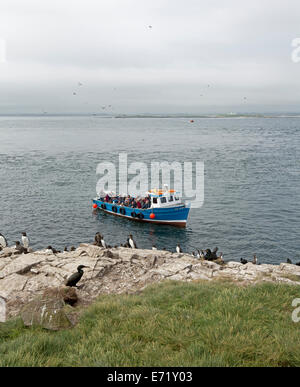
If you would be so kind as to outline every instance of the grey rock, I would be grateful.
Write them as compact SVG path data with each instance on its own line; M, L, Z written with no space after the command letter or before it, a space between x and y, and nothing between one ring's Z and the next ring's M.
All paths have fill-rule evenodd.
M223 265L214 262L198 260L188 254L178 254L167 251L138 249L118 248L107 249L89 244L82 244L74 251L55 254L48 254L43 250L24 255L14 255L11 250L5 252L6 256L0 256L0 296L6 300L7 315L10 317L18 314L22 308L39 296L49 288L61 286L70 275L74 273L80 264L87 266L79 283L77 291L79 299L78 303L88 304L101 294L119 293L133 293L141 290L149 284L166 280L189 281L205 280L209 281L226 278L243 285L267 281L289 283L296 285L300 285L300 267L288 264L274 265L254 265L250 263L243 265L238 262L229 262Z
M71 328L74 324L73 315L72 317L73 312L72 308L66 304L62 299L43 295L38 297L27 304L24 307L21 311L21 317L23 321L25 326L40 326L46 329L51 330L59 330Z

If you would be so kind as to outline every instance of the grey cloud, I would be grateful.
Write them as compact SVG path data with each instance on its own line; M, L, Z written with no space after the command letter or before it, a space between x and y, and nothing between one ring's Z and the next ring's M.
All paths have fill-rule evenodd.
M0 63L0 112L45 109L89 112L109 100L118 112L135 111L189 111L244 110L269 110L271 106L280 110L294 110L299 101L300 63L296 64L291 61L291 40L300 36L299 20L300 6L299 1L255 0L249 2L233 0L224 1L174 0L153 0L149 2L138 0L89 0L43 1L3 0L0 6L0 37L7 40L7 64ZM84 84L74 99L73 91L79 80ZM242 95L249 95L249 102L245 103ZM209 91L205 88L208 83L214 85Z

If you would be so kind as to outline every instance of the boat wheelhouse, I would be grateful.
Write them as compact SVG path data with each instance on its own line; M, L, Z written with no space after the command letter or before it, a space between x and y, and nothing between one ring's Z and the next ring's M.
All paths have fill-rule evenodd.
M98 198L93 199L93 207L95 208L114 215L137 221L158 224L162 224L180 227L186 227L186 225L190 209L190 204L185 204L182 200L178 192L172 190L168 190L167 187L163 190L153 189L146 193L145 198L138 197L134 198L130 196L120 195L110 192L101 192Z

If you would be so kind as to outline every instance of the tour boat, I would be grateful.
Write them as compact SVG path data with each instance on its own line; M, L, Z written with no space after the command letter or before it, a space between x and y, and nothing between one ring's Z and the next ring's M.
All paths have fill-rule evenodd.
M93 208L98 209L110 214L137 221L181 227L186 227L186 226L191 204L185 204L181 199L178 192L166 189L162 190L154 189L147 192L146 197L148 198L149 202L148 208L135 208L121 204L118 204L118 198L114 193L102 192L97 198L93 199ZM108 194L110 200L106 200Z

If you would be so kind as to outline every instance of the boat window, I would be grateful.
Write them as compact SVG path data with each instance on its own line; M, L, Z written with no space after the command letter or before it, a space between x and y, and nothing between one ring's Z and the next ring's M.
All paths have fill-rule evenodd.
M167 201L166 197L161 197L160 200L162 204L167 202Z
M173 196L170 196L169 198L169 202L172 202L173 200Z
M178 201L179 199L179 197L175 196L175 200Z
M154 204L157 204L157 198L154 198L152 199Z

